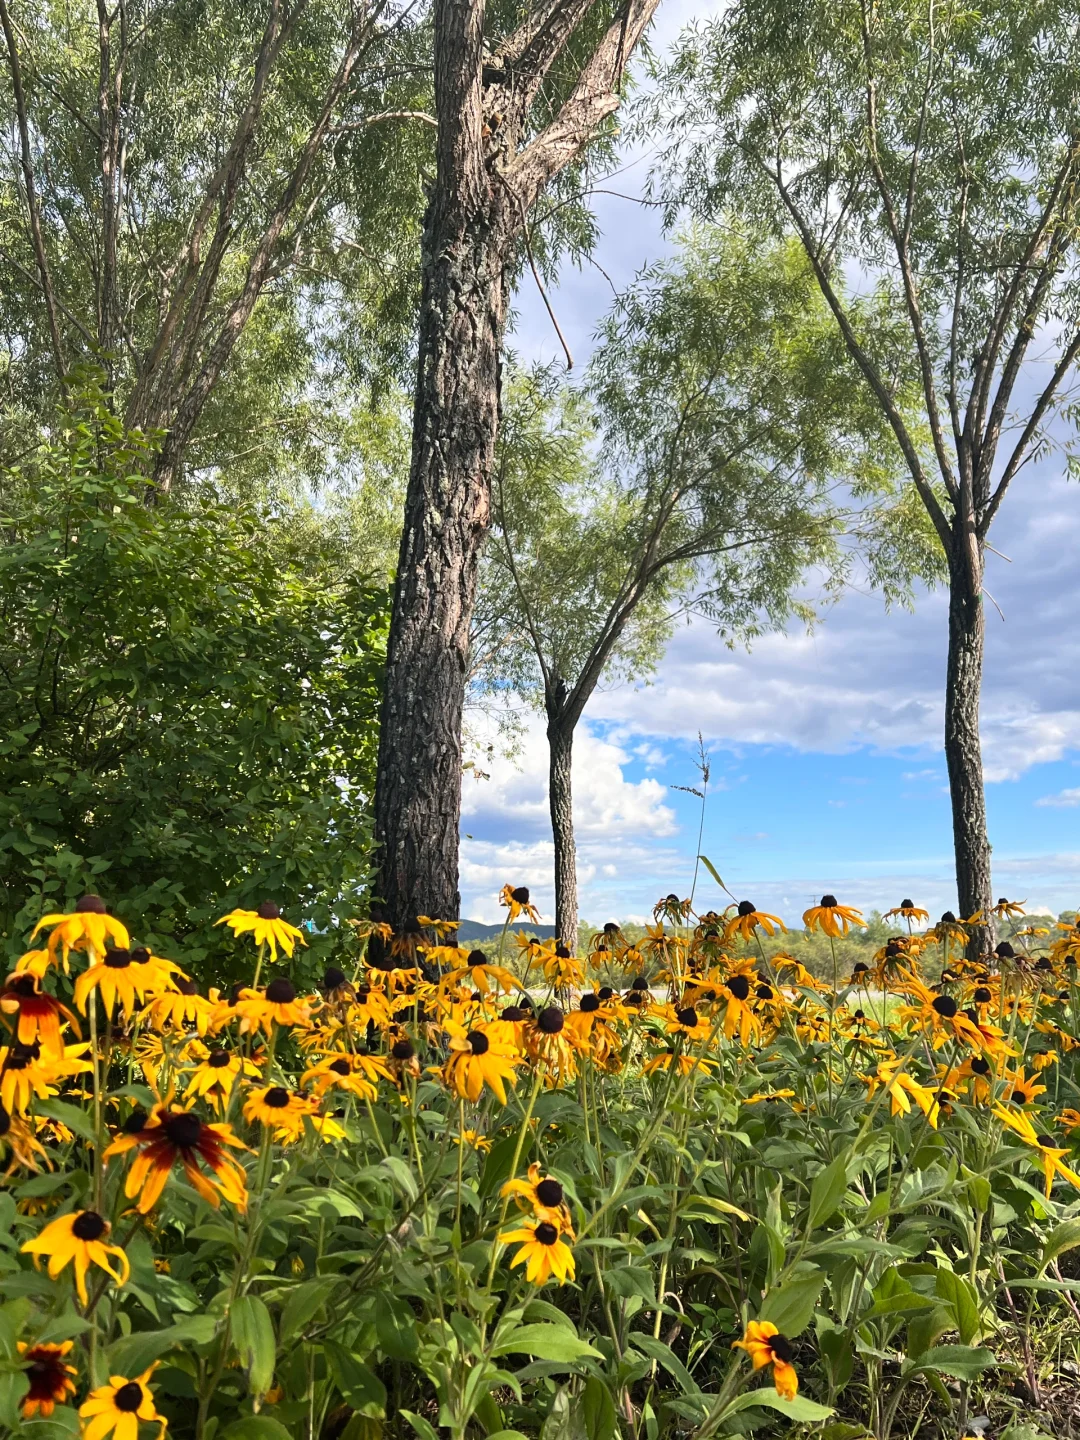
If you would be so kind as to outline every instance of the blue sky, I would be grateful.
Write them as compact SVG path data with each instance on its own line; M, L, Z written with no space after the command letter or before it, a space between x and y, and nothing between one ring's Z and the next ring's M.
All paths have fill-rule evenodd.
M699 814L696 800L670 787L694 784L698 730L703 733L713 772L702 847L736 895L791 920L828 889L848 903L885 909L908 896L936 913L955 906L950 816L941 738L947 605L943 592L920 595L913 613L885 610L878 596L850 592L825 617L815 633L765 637L749 654L729 651L702 621L678 630L651 685L603 690L592 699L578 733L574 777L583 915L591 920L642 918L667 891L690 892ZM1005 619L989 604L982 725L996 892L1056 910L1080 903L1080 486L1063 478L1060 456L1022 470L995 523L991 541L1007 558L990 555L986 585ZM531 886L546 917L552 916L551 845L546 806L546 743L536 720L516 761L495 758L488 781L466 779L463 800L462 915L488 921L498 918L497 891L507 881ZM668 248L654 211L608 194L595 199L602 236L595 258L619 288ZM589 265L565 273L550 298L579 367L588 357L595 328L613 296L602 270ZM514 348L523 359L557 360L562 353L540 300L527 283L515 301ZM636 154L610 187L634 196L643 189L650 157ZM663 8L654 44L662 49L696 8L685 3ZM726 898L703 876L698 895L705 905Z

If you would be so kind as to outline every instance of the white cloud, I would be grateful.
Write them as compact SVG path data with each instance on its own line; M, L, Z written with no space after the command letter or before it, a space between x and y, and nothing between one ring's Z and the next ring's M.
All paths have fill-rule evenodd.
M463 840L460 866L463 915L490 923L503 917L496 896L504 883L528 885L544 917L553 918L553 853L547 795L547 749L541 721L530 719L517 763L500 755L484 763L491 777L483 781L466 780L462 798L463 829L477 838ZM622 771L633 757L623 746L593 733L585 722L576 732L572 775L579 882L583 914L614 903L614 890L637 884L646 887L676 858L670 846L658 844L677 834L675 813L667 803L667 788L655 779L628 780Z
M1080 788L1064 789L1056 795L1045 796L1035 801L1036 805L1041 807L1064 808L1071 808L1080 806Z

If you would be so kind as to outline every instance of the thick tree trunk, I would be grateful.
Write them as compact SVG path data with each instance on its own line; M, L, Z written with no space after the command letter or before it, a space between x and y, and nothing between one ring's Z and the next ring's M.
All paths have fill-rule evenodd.
M490 481L499 402L500 362L507 296L506 262L512 238L500 194L490 192L471 214L443 213L433 200L425 225L418 378L414 414L411 469L389 640L375 803L376 841L381 845L379 893L395 928L415 913L443 919L459 918L458 856L461 774L461 727L470 621L475 597L479 548L489 521Z
M576 864L576 850L572 803L572 753L574 730L572 725L552 719L548 727L549 757L549 804L554 843L555 921L558 937L572 952L576 952L578 936L578 898Z
M979 723L984 644L985 617L981 594L982 554L974 565L960 551L959 539L950 558L949 638L945 706L945 749L950 785L958 898L962 918L980 911L988 917L992 906L990 850L987 828ZM987 928L973 937L973 947L984 949L991 933Z

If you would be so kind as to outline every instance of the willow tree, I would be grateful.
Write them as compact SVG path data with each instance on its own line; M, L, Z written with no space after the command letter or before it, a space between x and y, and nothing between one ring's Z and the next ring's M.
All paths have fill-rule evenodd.
M228 465L232 471L318 465L318 450L352 457L348 390L334 376L380 378L402 360L414 322L422 169L431 152L429 27L408 0L209 0L77 0L20 5L0 0L0 97L11 131L0 161L0 353L7 352L1 432L15 454L63 402L69 372L87 361L105 367L111 404L125 427L162 432L154 477L166 489L189 469Z
M935 564L924 526L912 525L897 484L899 454L880 414L852 383L853 369L798 245L772 244L730 225L692 231L675 259L647 271L614 308L580 391L557 385L545 374L522 377L511 389L495 475L493 536L486 552L482 611L486 623L479 683L497 691L511 689L543 707L549 750L549 803L554 843L556 926L567 945L577 941L578 902L571 776L574 732L598 684L644 677L655 667L677 616L696 612L732 644L813 614L803 581L812 566L824 591L842 585L853 567L893 599L905 596L912 573L932 578Z
M1080 171L1080 9L1074 1L1038 6L1011 0L974 8L960 0L874 5L868 0L739 0L721 18L687 33L658 91L650 120L664 119L673 138L664 179L671 202L711 215L734 203L768 225L797 236L861 381L900 444L913 492L933 525L946 559L950 591L945 707L945 750L950 780L958 896L963 913L989 912L993 893L978 726L984 643L984 558L993 522L1021 469L1057 440L1074 444L1072 388L1080 345L1080 274L1077 267ZM840 283L844 274L889 295L905 322L902 364L919 378L919 427L896 402L897 336L869 328Z
M459 912L458 869L463 705L480 546L490 521L491 478L497 427L504 328L511 280L539 200L597 136L609 133L627 64L659 0L537 0L522 11L486 11L484 0L434 0L436 163L422 241L423 274L411 465L389 643L375 804L376 834L382 844L380 885L390 919L397 925L418 913L455 919Z

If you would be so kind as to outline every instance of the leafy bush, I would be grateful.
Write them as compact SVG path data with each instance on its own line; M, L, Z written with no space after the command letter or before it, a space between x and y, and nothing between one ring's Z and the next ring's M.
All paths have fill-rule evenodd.
M87 1440L133 1440L135 1407L185 1440L351 1440L542 1436L542 1440L647 1440L784 1431L807 1424L830 1440L969 1432L1021 1433L1018 1393L1054 1413L1062 1337L1076 1351L1074 1281L1061 1267L1080 1244L1080 1177L1070 1165L1080 1122L1077 1051L1079 929L1069 924L972 961L960 921L882 945L838 992L816 981L791 952L767 959L757 940L775 922L747 905L699 917L670 895L637 945L607 926L582 961L550 941L524 945L524 986L505 967L425 930L393 936L367 923L346 932L317 992L302 995L280 969L304 936L269 903L224 917L254 963L250 987L202 996L172 960L130 948L136 938L92 895L69 914L48 916L0 1000L13 1034L0 1052L0 1123L9 1166L0 1201L0 1424L28 1440L61 1440L82 1425ZM826 897L804 920L830 942L861 917ZM586 979L616 967L630 984L613 989ZM510 914L529 908L528 891L505 889ZM938 988L921 978L931 962L944 968Z
M146 478L153 439L125 432L112 416L92 375L84 378L77 406L29 457L0 471L0 918L9 946L42 909L68 909L87 888L108 885L150 942L183 932L193 962L217 944L210 923L225 903L246 903L272 892L323 931L341 910L351 913L369 869L370 833L364 805L373 785L378 691L385 644L387 596L348 566L345 547L324 517L298 506L283 514L199 494L192 503L149 494Z

